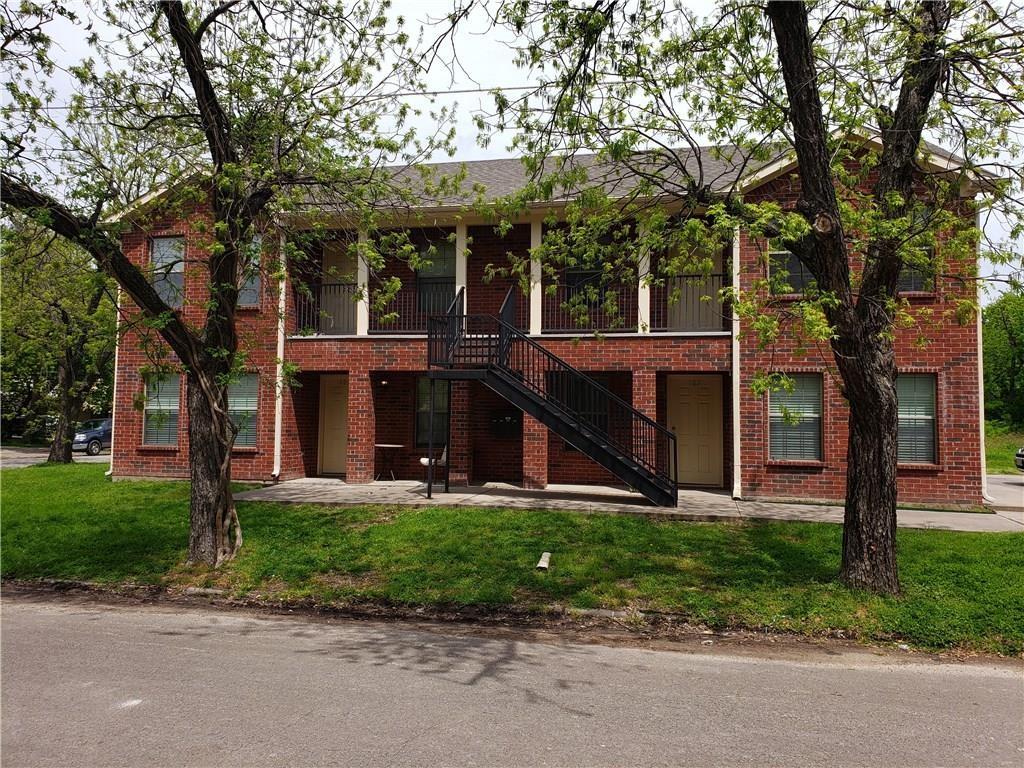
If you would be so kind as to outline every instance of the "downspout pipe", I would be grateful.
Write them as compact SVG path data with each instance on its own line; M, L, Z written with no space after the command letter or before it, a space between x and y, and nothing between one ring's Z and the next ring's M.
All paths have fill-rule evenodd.
M981 482L981 493L983 500L991 503L995 501L988 493L986 453L985 406L983 355L983 327L981 302L982 304L982 284L980 279L975 281L976 287L976 299L978 307L976 322L976 327L978 398L979 434ZM976 228L980 234L982 226L981 213L979 208L976 212ZM977 252L975 264L977 270Z
M734 235L732 254L732 282L734 298L732 305L731 370L732 396L732 424L733 480L732 499L742 499L741 429L741 387L740 364L740 319L736 305L740 287L740 231L737 226Z
M284 365L286 320L286 281L284 264L285 236L282 229L279 239L280 278L278 284L278 319L276 361L275 382L275 398L273 467L271 477L275 483L279 480L281 472L283 421Z
M116 291L115 306L115 342L114 365L114 374L112 390L111 427L111 438L109 467L104 476L109 479L113 479L114 467L114 445L116 437L117 386L119 371L118 367L120 343L120 308L121 290L119 286Z

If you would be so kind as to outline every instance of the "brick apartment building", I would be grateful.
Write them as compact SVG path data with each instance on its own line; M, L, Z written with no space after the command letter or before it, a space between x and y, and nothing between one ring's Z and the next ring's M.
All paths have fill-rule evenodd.
M716 259L711 277L668 279L665 286L640 284L624 290L619 301L624 321L612 327L598 306L589 313L592 327L579 328L565 309L566 298L592 275L566 273L553 295L546 291L539 263L533 262L530 292L506 299L513 281L486 280L486 265L507 263L509 252L524 256L541 241L545 217L558 208L545 202L501 236L491 222L474 216L460 200L427 201L413 219L396 217L392 226L415 226L414 237L439 249L430 267L416 274L403 262L390 260L383 274L373 275L338 242L326 241L319 256L325 275L307 291L257 278L246 283L239 301L241 334L252 373L232 388L230 409L245 416L232 461L234 478L271 482L318 475L343 477L349 483L422 478L432 423L436 456L445 446L453 485L499 481L536 489L559 483L636 484L615 462L633 462L678 485L720 488L742 498L840 500L844 494L848 414L828 349L800 352L796 340L785 339L764 351L717 293L725 285L747 290L765 274L768 245L741 231ZM896 330L900 405L899 500L973 506L982 500L984 478L978 324L956 320L955 303L977 289L969 282L907 271L900 283L913 311L936 323L929 345L917 344L919 329ZM149 361L135 332L123 335L117 353L112 472L115 477L187 476L187 433L183 376L148 386L139 372ZM199 246L209 214L198 206L127 232L123 246L137 265L159 265L173 255ZM744 177L744 196L792 204L800 191L792 160L781 158ZM524 180L518 159L468 162L468 180L496 196L516 189ZM527 358L545 361L533 392L517 393L515 377L469 373L481 360L462 348L483 338L487 354L505 354L507 372L526 380ZM205 277L177 267L161 280L183 297L181 312L201 318ZM358 295L360 288L391 274L403 279L390 322ZM584 423L581 439L558 419L532 407L530 399L553 394ZM757 371L787 372L796 384L792 392L757 397L750 386ZM429 402L428 325L433 329L434 372L466 369L438 382L433 421ZM444 345L444 316L458 295L462 347ZM794 294L807 278L785 252L776 252L767 263L787 265ZM706 175L731 181L726 160L703 157ZM280 358L297 367L297 386L280 386ZM501 311L511 330L499 340L497 316ZM935 154L933 171L948 167L949 156ZM581 389L572 379L572 368L588 375ZM488 324L490 331L474 331L473 322ZM802 415L795 424L783 411Z

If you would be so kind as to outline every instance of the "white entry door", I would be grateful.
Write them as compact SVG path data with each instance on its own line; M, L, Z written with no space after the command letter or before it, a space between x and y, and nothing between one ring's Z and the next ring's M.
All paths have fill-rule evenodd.
M342 474L346 472L347 440L348 381L346 375L320 375L319 474Z
M669 429L676 434L678 463L677 468L679 482L683 484L721 486L723 478L723 447L722 378L718 375L674 375L667 378L667 415Z

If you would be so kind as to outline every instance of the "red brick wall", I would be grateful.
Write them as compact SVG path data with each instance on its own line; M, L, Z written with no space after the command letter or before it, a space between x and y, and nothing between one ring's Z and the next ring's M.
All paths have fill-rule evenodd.
M481 383L475 381L469 383L469 429L472 446L472 482L479 483L494 481L520 483L523 478L523 414L497 394ZM508 427L494 425L493 418L510 417L513 423Z
M176 446L142 446L143 414L137 407L144 392L144 382L139 372L163 353L171 364L177 360L155 332L137 325L139 309L122 293L121 302L121 328L137 327L124 333L119 342L116 376L117 384L114 406L115 432L112 452L114 477L151 476L184 476L188 475L186 389L184 375L180 398L178 441ZM248 369L260 375L259 402L256 426L257 447L235 449L232 465L233 477L240 479L269 478L273 468L273 443L276 365L277 285L269 282L264 274L261 284L261 302L259 308L238 310L240 349L246 354ZM162 216L154 213L146 224L126 233L122 239L122 246L129 259L140 267L148 266L150 259L150 241L152 237L181 235L185 238L184 297L182 315L186 323L199 327L204 320L209 278L206 263L210 217L205 206L191 206Z
M467 228L467 236L470 241L470 254L467 260L467 312L497 315L512 282L509 278L495 278L488 282L484 282L488 265L499 267L508 267L510 263L508 256L509 251L521 258L527 258L530 245L530 225L516 225L503 237L491 226L475 226ZM524 295L519 297L518 303L520 327L529 327L525 321L528 316L528 298Z
M424 338L375 336L366 338L288 339L285 358L300 368L299 387L284 392L281 479L316 473L320 372L349 374L348 481L369 482L382 460L373 443L392 442L409 446L395 455L396 476L417 480L424 476L414 438L414 381L425 368L426 351ZM924 347L915 343L919 329L897 332L897 354L900 370L937 373L939 458L936 466L899 468L900 500L975 503L981 498L976 325L960 325L951 314L957 300L967 289L944 278L933 296L913 298L916 313L931 312L939 323L928 331L933 341ZM802 354L785 339L768 352L759 352L748 330L741 341L741 442L744 496L842 499L844 487L846 439L846 407L835 379L825 375L825 460L817 466L774 465L767 459L767 403L752 396L750 386L756 370L833 371L830 352ZM724 485L732 487L731 339L724 336L627 337L543 338L544 345L577 369L608 372L633 405L664 423L665 415L665 377L672 373L717 372L723 374ZM551 482L612 482L604 469L577 453L565 451L562 443L529 417L523 417L521 437L492 439L489 414L509 406L478 383L459 383L452 397L453 442L451 456L453 481L505 480L535 487ZM140 368L149 363L137 331L124 335L119 346L113 468L116 476L187 476L187 421L183 392L178 446L155 449L141 446L142 414L133 405L141 392ZM257 449L237 451L232 474L239 479L269 480L273 468L274 376L276 352L276 286L264 284L262 307L240 312L243 343L253 369L261 372ZM182 233L187 241L186 305L183 311L188 322L201 323L206 282L201 262L208 216L199 208L125 235L124 247L135 263L147 264L149 236ZM489 227L470 227L471 253L468 266L468 306L472 312L497 312L509 281L481 282L486 264L504 262L506 251L524 253L529 244L529 227L518 226L502 239ZM762 269L759 244L742 237L740 267L746 287ZM798 190L788 178L771 183L764 192L791 203ZM294 329L293 297L288 291L288 330Z
M741 337L741 441L744 496L840 500L844 497L848 430L848 409L829 347L801 351L790 333L766 350L758 351L754 335L745 327L746 335ZM962 325L956 318L957 299L973 298L973 286L951 278L939 278L934 295L915 295L910 301L916 327L896 330L896 354L898 370L905 373L934 373L937 377L937 463L933 465L901 465L898 470L899 498L900 502L935 502L959 504L981 503L981 457L977 363L977 325L972 319ZM823 462L798 465L771 461L768 454L768 402L751 394L751 381L758 371L815 372L823 374ZM742 235L740 257L742 286L749 291L756 276L764 277L764 242ZM799 181L787 176L766 186L762 194L790 207L799 195ZM969 272L969 265L946 264L947 273ZM857 257L851 264L855 277L863 265ZM928 342L918 343L922 334Z

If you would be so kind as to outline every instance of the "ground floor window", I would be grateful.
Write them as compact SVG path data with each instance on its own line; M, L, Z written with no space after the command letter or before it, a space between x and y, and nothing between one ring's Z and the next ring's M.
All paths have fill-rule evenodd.
M248 373L243 375L228 387L228 406L229 416L233 423L238 429L234 445L238 447L257 447L256 425L258 406L258 394L259 384L258 373Z
M415 430L417 447L426 448L430 441L430 393L431 389L429 377L419 377L417 381L416 394L416 417ZM433 426L433 445L437 447L446 446L448 441L448 382L439 381L435 384Z
M818 374L795 374L788 376L793 385L791 390L781 390L773 392L769 395L770 432L769 436L770 458L774 460L822 461L822 377Z
M934 374L900 374L896 379L898 404L898 462L903 463L923 463L932 464L936 462L936 383Z
M176 445L179 421L180 391L180 374L173 374L158 380L147 381L146 385L143 421L143 445Z

